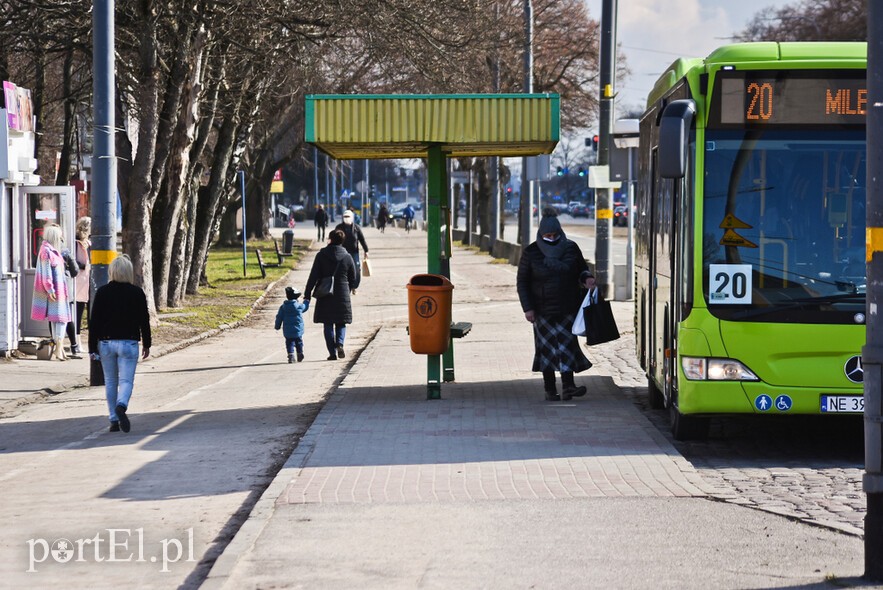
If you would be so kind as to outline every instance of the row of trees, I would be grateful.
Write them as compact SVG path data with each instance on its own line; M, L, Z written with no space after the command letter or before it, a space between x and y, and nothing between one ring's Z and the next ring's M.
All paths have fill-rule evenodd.
M234 221L239 205L236 171L247 171L249 203L247 237L264 236L268 230L269 187L275 170L297 161L310 161L312 154L303 141L304 95L310 93L522 92L523 0L140 0L115 3L118 180L123 210L122 249L131 256L152 309L180 306L185 296L196 292L213 239L235 239ZM91 148L91 0L0 0L0 77L32 90L37 119L39 172L46 183L65 184L80 170ZM580 0L534 0L534 91L562 94L562 128L586 127L595 119L599 28ZM486 227L490 187L484 180L479 197ZM459 165L488 176L485 161L463 160Z

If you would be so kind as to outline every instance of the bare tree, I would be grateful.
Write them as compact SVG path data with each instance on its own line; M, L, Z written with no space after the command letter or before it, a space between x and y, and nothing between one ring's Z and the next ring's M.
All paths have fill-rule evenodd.
M863 41L867 39L867 13L865 0L803 0L778 8L769 7L757 13L742 32L737 37L743 41Z

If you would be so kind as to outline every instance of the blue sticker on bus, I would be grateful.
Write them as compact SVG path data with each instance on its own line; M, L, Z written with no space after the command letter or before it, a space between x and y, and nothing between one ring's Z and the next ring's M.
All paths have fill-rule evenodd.
M775 401L775 406L777 410L785 412L789 411L791 408L793 403L791 398L787 395L778 395Z
M773 402L772 398L768 395L762 394L757 396L754 402L755 407L760 411L764 412L769 410L772 406Z

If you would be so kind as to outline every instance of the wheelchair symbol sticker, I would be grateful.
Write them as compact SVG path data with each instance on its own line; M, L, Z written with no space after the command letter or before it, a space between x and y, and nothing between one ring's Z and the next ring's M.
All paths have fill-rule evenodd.
M757 410L764 412L768 411L772 407L773 401L769 395L761 394L754 399L754 404Z
M787 395L778 395L775 401L775 406L777 410L784 412L789 411L791 408L793 403L791 398Z

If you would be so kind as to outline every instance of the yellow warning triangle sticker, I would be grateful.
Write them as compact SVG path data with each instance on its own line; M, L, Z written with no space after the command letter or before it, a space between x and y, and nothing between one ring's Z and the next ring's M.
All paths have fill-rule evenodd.
M736 218L733 214L727 214L722 222L719 227L725 229L749 229L754 227Z
M728 246L752 248L757 248L757 245L741 236L731 229L727 229L719 244L721 245Z

